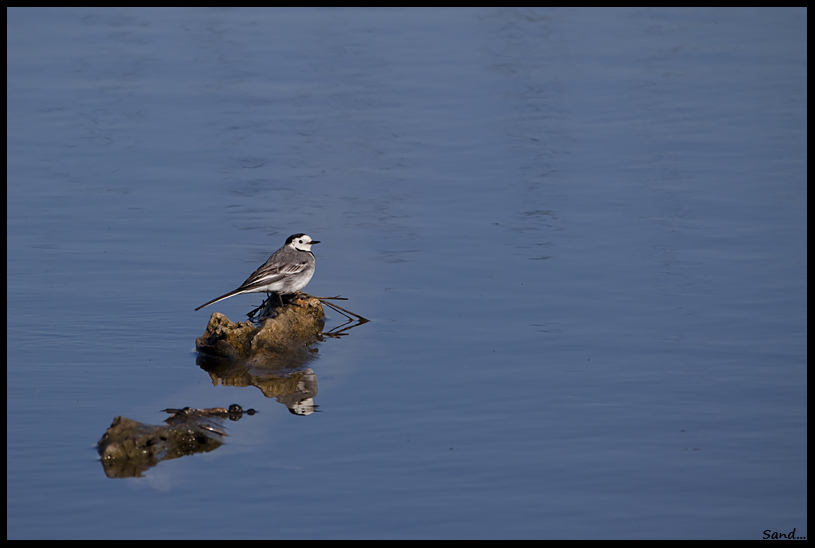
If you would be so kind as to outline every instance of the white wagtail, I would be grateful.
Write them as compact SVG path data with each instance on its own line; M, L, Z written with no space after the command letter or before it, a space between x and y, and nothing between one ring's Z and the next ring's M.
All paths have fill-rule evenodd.
M296 293L306 286L314 274L315 268L315 259L310 247L321 242L312 240L308 235L300 233L289 237L283 246L273 253L267 261L261 266L238 288L198 307L195 311L232 296L247 293L277 293L281 298L282 304L282 295Z

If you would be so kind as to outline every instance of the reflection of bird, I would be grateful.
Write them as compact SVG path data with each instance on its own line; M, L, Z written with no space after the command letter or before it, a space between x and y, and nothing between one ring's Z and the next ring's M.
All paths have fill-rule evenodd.
M312 240L308 235L300 233L289 237L283 246L273 253L267 261L260 267L238 288L198 307L195 311L232 296L247 293L257 293L262 292L283 295L295 293L305 287L313 276L315 269L315 259L310 247L321 242Z

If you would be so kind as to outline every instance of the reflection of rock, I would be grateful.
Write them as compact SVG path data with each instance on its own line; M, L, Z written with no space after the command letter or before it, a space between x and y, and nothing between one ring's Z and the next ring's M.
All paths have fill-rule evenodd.
M221 446L226 435L222 425L223 419L237 420L242 416L243 412L240 406L234 405L227 410L222 408L206 409L193 409L189 408L165 410L174 414L165 421L169 426L144 424L121 416L116 417L97 445L107 477L141 477L143 472L164 460L173 459L192 454L211 451ZM254 414L254 410L249 410L246 414Z
M312 399L317 393L316 377L311 369L305 366L317 357L317 350L314 346L321 338L324 314L319 300L312 297L293 299L293 304L283 307L275 318L267 319L258 328L251 322L234 323L220 313L212 314L205 334L197 339L196 344L199 354L196 363L210 374L214 385L235 386L257 386L267 398L275 398L288 407L291 412L300 415L309 415L316 409Z

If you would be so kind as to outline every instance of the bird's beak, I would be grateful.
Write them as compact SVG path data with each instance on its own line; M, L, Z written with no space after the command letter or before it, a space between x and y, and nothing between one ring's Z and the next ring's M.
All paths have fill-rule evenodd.
M310 243L310 245L318 244L321 242L319 241L313 241L313 239Z

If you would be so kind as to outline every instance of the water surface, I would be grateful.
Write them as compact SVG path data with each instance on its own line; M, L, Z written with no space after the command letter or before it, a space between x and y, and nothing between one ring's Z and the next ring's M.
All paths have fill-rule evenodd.
M807 101L806 10L329 10L64 8L7 10L7 339L7 536L11 538L598 538L762 538L765 530L806 536L807 376ZM194 307L237 286L294 232L321 240L309 293L348 297L345 306L373 321L325 342L311 363L318 412L301 417L254 386L222 386L196 364L194 344L215 309L239 321L260 299L242 295L195 313ZM116 415L158 425L164 408L226 406L233 402L260 412L227 425L226 443L215 451L163 462L139 478L108 479L93 447ZM345 321L330 311L326 330Z

